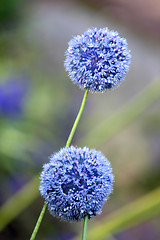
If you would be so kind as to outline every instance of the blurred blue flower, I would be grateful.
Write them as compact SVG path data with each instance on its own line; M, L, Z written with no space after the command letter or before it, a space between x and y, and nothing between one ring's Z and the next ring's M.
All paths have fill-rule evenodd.
M16 78L10 79L0 84L0 114L2 114L8 117L11 117L16 116L22 113L23 109L24 98L25 98L28 88L28 79L27 79L23 77L21 78Z
M76 36L69 42L69 46L66 52L65 66L73 82L78 84L81 88L86 89L93 91L98 91L102 92L106 89L109 89L119 85L119 83L123 80L125 75L129 69L130 57L130 52L127 48L127 43L126 39L120 37L117 32L111 31L107 28L100 29L94 28L88 30L81 35Z
M94 149L90 149L86 147L82 148L77 148L73 146L67 148L63 148L52 156L51 155L50 162L44 165L43 170L41 174L40 191L41 194L45 199L47 205L51 214L59 217L65 220L71 221L76 220L81 220L86 214L90 218L95 216L100 213L103 205L105 201L109 198L109 194L112 192L112 188L114 177L112 173L112 169L109 162L102 153Z

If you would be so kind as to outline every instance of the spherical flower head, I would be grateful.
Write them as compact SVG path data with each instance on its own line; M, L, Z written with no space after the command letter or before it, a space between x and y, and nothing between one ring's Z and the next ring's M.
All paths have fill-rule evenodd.
M44 168L41 174L40 191L41 195L45 198L46 203L48 206L49 210L52 215L57 216L65 220L70 221L74 220L78 221L84 218L87 214L90 218L95 216L101 212L102 207L104 203L109 197L110 193L112 192L112 188L114 177L112 173L112 169L109 162L101 152L86 147L82 148L77 148L72 146L68 148L63 148L52 156L51 155L50 162L44 165Z
M103 92L104 90L112 88L119 85L124 78L129 69L130 57L131 59L130 52L127 48L127 43L126 39L120 37L117 32L111 31L107 28L98 29L94 28L88 30L81 35L76 36L69 42L69 46L66 52L66 56L65 65L66 69L69 73L69 75L73 82L77 84L84 89L88 89L92 91L96 91Z

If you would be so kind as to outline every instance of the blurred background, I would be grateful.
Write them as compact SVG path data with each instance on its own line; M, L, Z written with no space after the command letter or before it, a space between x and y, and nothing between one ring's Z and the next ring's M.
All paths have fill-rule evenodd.
M64 67L65 52L68 46L68 41L74 36L82 33L89 28L94 27L100 28L107 27L119 32L120 36L125 37L132 55L130 70L121 86L114 90L103 93L89 94L83 115L72 143L78 146L87 146L102 151L111 162L115 176L114 192L103 208L103 213L88 223L90 229L111 213L155 189L160 185L160 92L158 97L149 99L146 108L139 111L138 115L127 115L124 111L125 105L132 113L136 113L137 107L129 103L138 96L143 95L143 90L157 78L160 82L160 2L156 0L80 0L56 0L36 0L32 1L16 0L0 0L0 7L0 207L4 206L16 194L21 193L21 197L17 198L15 206L7 207L8 211L0 220L3 227L0 235L0 239L11 240L29 239L44 202L38 191L38 183L32 184L34 177L38 175L50 155L64 146L79 108L84 92L71 82ZM82 223L68 223L60 221L50 215L47 211L39 232L36 239L57 240L71 240L81 231ZM113 234L112 239L119 240L160 240L160 216L156 216ZM125 119L131 118L131 120L117 129L124 115ZM113 116L119 111L120 120ZM10 218L11 213L16 212L14 216ZM28 185L27 191L23 190Z

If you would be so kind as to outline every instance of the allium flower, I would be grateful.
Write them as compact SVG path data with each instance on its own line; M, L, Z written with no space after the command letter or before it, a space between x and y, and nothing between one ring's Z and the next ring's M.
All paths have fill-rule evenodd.
M106 89L109 89L119 85L119 83L123 80L125 75L129 69L130 58L131 58L129 51L127 48L127 43L126 39L120 37L117 32L111 31L107 28L100 29L94 28L88 30L81 35L76 36L69 42L69 46L66 52L65 66L73 82L78 84L81 88L86 89L93 91L98 91L102 92Z
M7 81L0 84L0 114L2 114L8 117L13 117L18 115L22 113L23 109L23 105L25 96L27 95L28 87L28 79L27 79L24 77L20 78L19 77L15 78L12 78L7 80Z
M49 163L44 165L44 168L41 174L40 190L41 194L45 199L51 214L62 218L62 219L71 221L76 220L80 220L87 215L91 218L100 213L104 202L109 198L109 195L112 191L112 186L114 177L112 173L112 169L109 162L101 152L86 147L82 148L77 148L73 146L67 148L63 148L58 152L51 156Z

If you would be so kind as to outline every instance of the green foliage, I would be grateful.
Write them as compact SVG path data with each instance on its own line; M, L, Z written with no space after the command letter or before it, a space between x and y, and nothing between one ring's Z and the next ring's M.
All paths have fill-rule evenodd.
M9 24L9 26L13 25L13 21L15 21L17 19L19 10L20 0L1 0L0 3L0 27L3 27L7 25L8 26Z
M111 115L104 119L93 129L88 133L81 140L80 138L79 144L84 144L89 143L89 146L99 147L120 131L127 127L127 126L138 118L152 103L160 98L160 79L155 79L157 80L152 81L150 85L149 85L141 92L132 99L125 105L117 111Z
M38 185L39 181L38 177L36 176L35 178L28 183L19 191L7 201L5 203L0 209L0 230L1 230L11 221L16 217L28 206L38 197L39 193L37 185Z
M134 202L129 204L113 213L101 222L95 224L94 229L90 229L88 233L88 239L93 239L98 240L103 239L111 234L116 232L121 231L146 220L154 217L159 214L160 204L160 188L142 197ZM155 101L160 97L160 83L156 80L151 83L142 93L137 96L129 103L123 108L119 110L117 114L113 114L109 119L103 120L104 122L94 130L86 135L84 140L92 143L93 136L98 135L99 140L98 144L101 144L105 141L114 136L127 125L135 120L145 110ZM13 196L0 208L1 230L15 217L23 210L29 206L38 196L38 176L29 183ZM118 117L120 123L117 128L111 128L112 130L107 135L103 127L116 122ZM14 135L20 137L24 136L14 131L13 130ZM103 129L104 133L100 130Z

